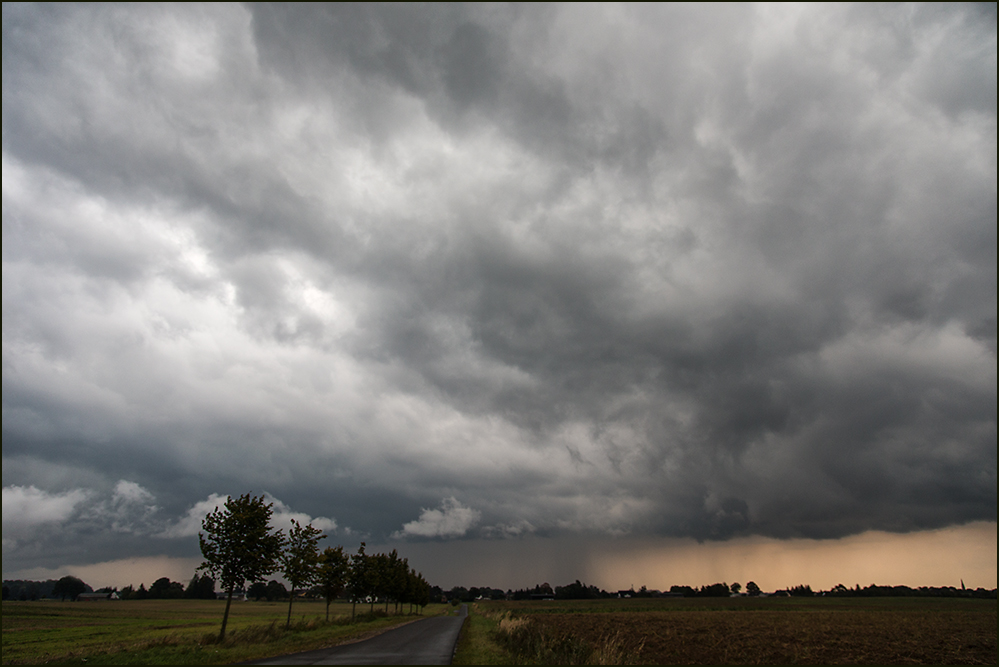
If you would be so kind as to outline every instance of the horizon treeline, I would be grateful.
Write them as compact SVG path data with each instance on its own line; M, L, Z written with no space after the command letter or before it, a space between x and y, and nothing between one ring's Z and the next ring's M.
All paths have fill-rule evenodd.
M186 587L180 582L175 582L166 577L159 578L147 589L142 582L137 589L132 584L121 588L108 586L95 589L78 578L68 575L58 580L51 579L43 581L23 580L3 580L3 599L23 601L45 599L73 599L81 593L116 593L120 599L215 599L214 582L210 577L195 574Z
M467 588L460 586L442 592L444 598L449 601L470 602L478 599L507 600L553 599L560 600L636 598L675 597L730 597L734 595L742 597L804 597L823 596L846 597L967 597L989 599L997 598L997 589L987 589L980 587L973 589L952 586L936 587L923 586L915 588L903 585L885 586L874 584L861 588L858 584L851 588L839 584L828 590L813 590L810 585L796 585L777 590L771 593L764 593L752 580L744 587L739 584L716 583L698 587L674 585L667 591L649 589L643 585L636 591L633 587L627 590L609 591L577 581L570 584L552 587L546 583L530 588L504 590L490 587L477 587Z
M765 594L751 581L744 588L738 584L717 583L698 587L674 585L667 591L646 588L610 591L576 581L564 586L537 585L532 588L512 589L455 586L449 590L427 584L424 580L418 583L423 590L420 601L469 602L479 599L518 601L545 598L560 600L673 597L729 597L736 595L747 597L762 596L795 597L829 596L836 597L966 597L988 599L997 598L997 589L954 587L911 587L904 585L887 586L872 584L862 588L858 583L852 588L839 584L828 590L813 590L810 585L796 585ZM164 577L159 578L147 589L142 582L137 589L133 586L93 588L80 580L80 593L117 593L120 600L199 599L216 599L215 581L207 575L194 574L187 586ZM378 583L380 566L393 563L386 554L374 554L366 557L374 559L367 573L368 583L353 589L359 600L368 603L399 602L401 586L389 582L399 577L381 577L385 583ZM64 577L59 580L3 580L3 600L25 601L61 598L59 583L74 577ZM245 592L246 600L286 601L292 595L284 584L273 579L268 582L255 582ZM323 595L318 585L301 592L306 599L322 599ZM348 600L355 599L346 589L341 597Z

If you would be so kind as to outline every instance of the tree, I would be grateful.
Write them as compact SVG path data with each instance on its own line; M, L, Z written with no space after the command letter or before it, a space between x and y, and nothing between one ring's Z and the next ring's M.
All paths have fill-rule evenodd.
M407 581L409 572L408 559L400 559L396 550L394 548L387 556L385 562L385 581L383 585L386 595L386 610L387 612L389 597L395 603L396 613L399 613L399 604L405 596L407 587Z
M732 593L738 595L740 592L742 588L741 584L740 584L736 582L736 583L731 584L730 589Z
M196 573L183 593L184 597L190 599L216 599L215 586L215 581L208 575L200 576Z
M391 600L397 603L405 592L406 584L406 578L409 569L407 560L399 558L397 551L393 549L389 554L380 553L370 557L368 570L369 576L369 582L376 597L384 599L386 614Z
M254 582L249 588L247 592L247 598L257 600L259 601L262 598L266 599L267 595L267 585L262 582Z
M274 532L269 524L272 513L272 504L265 503L263 496L255 497L247 494L235 499L229 496L223 508L218 507L205 518L202 524L204 533L199 533L200 546L205 562L197 569L206 571L220 584L227 595L227 600L219 638L224 638L233 593L236 588L244 586L246 581L259 581L276 570L284 539L280 531Z
M706 587L703 585L698 593L698 597L728 597L730 594L730 589L726 583L716 583Z
M403 599L410 604L410 615L414 604L418 606L422 609L430 602L430 587L421 574L410 568L407 574L407 585L404 598Z
M168 577L162 577L154 582L149 589L148 594L148 599L178 599L182 597L184 592L183 585L179 582L172 582Z
M431 601L431 598L434 592L431 587L422 574L418 574L418 589L417 604L420 608L421 615L423 610ZM438 588L436 592L440 592Z
M83 581L76 577L68 575L58 580L53 588L53 595L59 597L64 601L67 597L74 601L78 596L86 591L88 587Z
M331 602L341 595L347 586L350 570L348 556L344 553L342 545L335 547L327 547L320 556L318 585L326 603L326 620L329 621L329 609Z
M754 581L747 582L746 589L747 595L754 597L759 596L762 590L759 587Z
M556 599L592 599L600 597L600 591L595 586L582 584L578 579L574 583L563 586L556 586L555 591ZM490 591L490 596L497 600L497 597Z
M369 611L373 613L374 602L380 598L384 597L386 601L386 614L387 612L388 598L387 587L389 582L388 557L385 553L379 553L369 557L367 563L367 570L369 589L371 592L371 606Z
M284 600L289 598L289 593L286 587L281 583L275 580L270 580L265 587L265 596L268 601Z
M350 557L350 570L347 584L349 593L352 600L352 619L355 615L357 601L362 599L370 594L371 590L371 576L369 564L370 558L366 555L365 550L366 546L365 542L361 542L358 552Z
M795 596L810 597L814 595L814 593L809 585L800 585L795 586L788 591L791 596Z
M290 627L292 605L296 589L312 585L318 579L319 560L318 541L326 537L321 531L310 524L303 528L297 521L292 519L293 526L289 531L285 549L280 557L283 573L291 587L286 628Z

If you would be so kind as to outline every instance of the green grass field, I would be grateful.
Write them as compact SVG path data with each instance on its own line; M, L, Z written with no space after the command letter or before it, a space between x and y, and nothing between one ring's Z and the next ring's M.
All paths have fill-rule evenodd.
M287 602L234 602L231 609L226 642L215 643L221 623L225 603L221 601L173 600L77 603L45 601L29 602L4 601L2 608L2 660L4 664L38 664L48 662L100 664L225 664L330 646L359 639L420 617L405 615L366 619L354 624L343 624L351 615L351 604L337 603L330 608L331 622L325 624L325 604L321 602L297 601L293 605L292 630L284 631L287 609ZM445 605L430 605L423 615L442 613ZM369 610L368 605L357 605L358 615Z
M472 605L470 619L459 643L455 664L974 664L996 664L997 610L996 600L905 598L702 598L571 601L482 602Z

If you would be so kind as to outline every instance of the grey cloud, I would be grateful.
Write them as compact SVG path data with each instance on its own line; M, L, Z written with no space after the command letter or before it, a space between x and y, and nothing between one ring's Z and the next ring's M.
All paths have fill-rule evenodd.
M454 497L444 499L441 503L440 509L422 509L419 518L404 524L401 530L395 533L393 537L459 537L465 535L478 521L481 515L479 511L468 507L462 506Z
M995 517L995 25L966 8L535 7L254 5L202 8L4 7L4 483L56 493L132 480L153 495L162 515L178 517L211 494L268 490L295 508L370 537L428 535L416 517L445 500L482 514L453 535L490 538L595 531L724 539L736 535L835 537L871 529L906 531ZM67 465L88 482L73 484Z

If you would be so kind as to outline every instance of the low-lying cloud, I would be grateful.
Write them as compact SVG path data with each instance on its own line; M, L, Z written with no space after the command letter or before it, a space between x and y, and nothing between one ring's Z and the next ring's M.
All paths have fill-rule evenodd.
M481 512L461 504L453 497L443 499L439 509L422 509L418 519L404 524L401 530L394 534L397 537L459 537L464 535L481 519Z
M3 522L5 539L8 534L16 535L46 524L60 523L72 516L77 507L88 498L87 492L81 489L72 489L61 493L51 494L32 486L19 486L14 485L3 487L2 492Z

